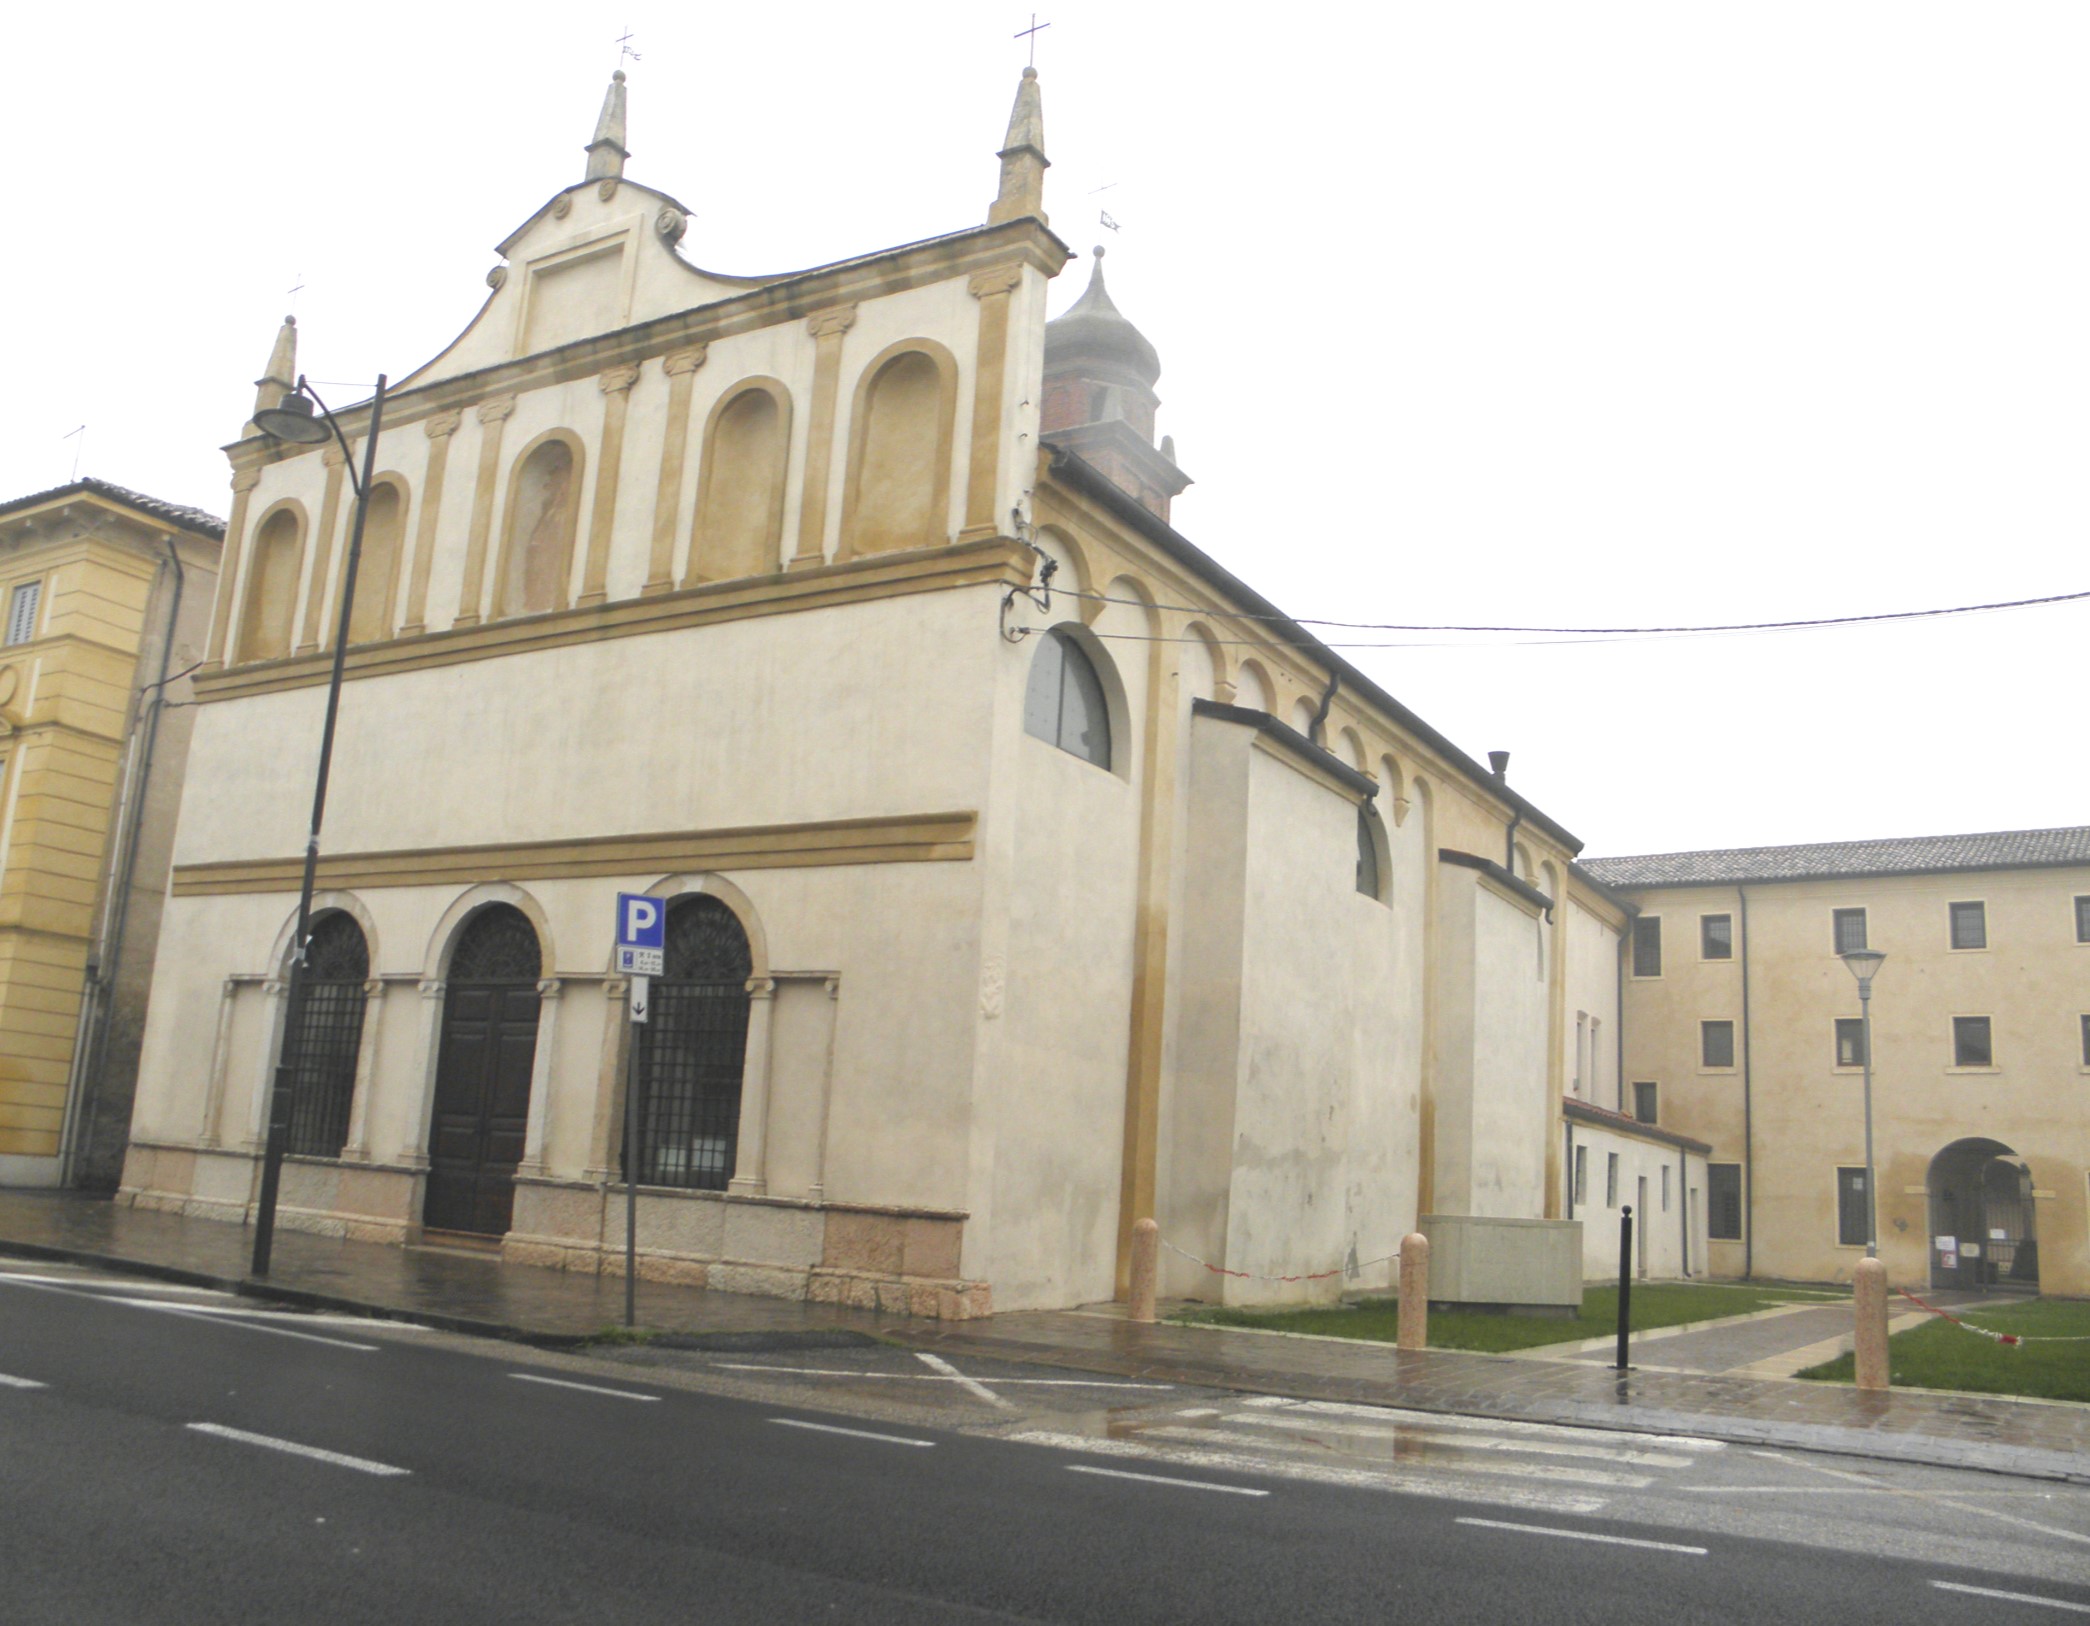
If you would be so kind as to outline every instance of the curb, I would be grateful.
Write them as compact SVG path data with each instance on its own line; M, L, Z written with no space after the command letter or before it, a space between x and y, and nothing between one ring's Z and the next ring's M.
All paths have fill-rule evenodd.
M551 1350L580 1350L595 1343L597 1334L534 1331L510 1323L382 1304L244 1277L230 1277L95 1251L0 1238L0 1256L86 1265L120 1274L219 1291L303 1310L349 1314ZM643 1340L650 1346L672 1349L750 1352L875 1346L880 1341L869 1334L844 1328L759 1331L724 1329L714 1332L663 1332Z

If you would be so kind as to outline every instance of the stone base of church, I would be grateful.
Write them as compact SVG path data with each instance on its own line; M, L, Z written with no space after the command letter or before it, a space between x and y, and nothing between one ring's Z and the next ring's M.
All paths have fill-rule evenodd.
M637 1266L640 1279L720 1292L761 1295L923 1317L960 1320L991 1314L990 1286L959 1276L964 1213L955 1211L826 1203L800 1199L642 1187L638 1197ZM294 1157L285 1159L276 1217L279 1228L351 1240L401 1244L418 1243L425 1170L408 1166ZM625 1189L604 1179L578 1181L526 1175L517 1178L512 1228L501 1241L502 1258L513 1263L621 1277L625 1271ZM131 1144L117 1201L137 1208L240 1224L251 1222L259 1188L260 1159L256 1148L225 1149L140 1141Z

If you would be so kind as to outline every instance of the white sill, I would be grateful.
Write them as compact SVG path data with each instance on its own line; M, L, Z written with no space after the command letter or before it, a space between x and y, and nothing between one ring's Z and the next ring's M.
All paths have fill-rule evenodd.
M1950 1066L1943 1070L1948 1075L1991 1075L2003 1073L2003 1069L1995 1064L1986 1066Z

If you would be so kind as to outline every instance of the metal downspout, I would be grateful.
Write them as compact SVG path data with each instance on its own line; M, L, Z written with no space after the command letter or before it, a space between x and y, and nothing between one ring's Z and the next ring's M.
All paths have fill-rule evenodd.
M115 880L99 968L91 970L82 1001L82 1034L75 1037L73 1076L68 1083L68 1121L62 1134L61 1185L72 1186L81 1137L82 1087L87 1076L97 1076L105 1052L115 981L119 970L147 794L186 580L174 535L165 538L173 585L159 660L159 675L151 687L150 709L142 727L143 741L120 816L129 820L122 833L123 852Z
M1743 1050L1744 1157L1742 1170L1744 1221L1744 1280L1753 1279L1753 1104L1752 1098L1753 1042L1751 1027L1749 965L1750 942L1746 888L1738 884L1737 891L1742 942L1741 959Z

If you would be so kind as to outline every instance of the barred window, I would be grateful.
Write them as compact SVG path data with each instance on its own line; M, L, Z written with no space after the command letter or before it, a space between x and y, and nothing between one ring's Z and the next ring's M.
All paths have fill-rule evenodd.
M748 1021L752 960L747 934L730 908L715 897L693 894L670 904L666 926L665 976L653 984L651 1018L639 1031L640 1143L638 1178L641 1184L712 1190L724 1190L733 1174Z
M1865 1066L1865 1025L1862 1018L1850 1019L1835 1019L1835 1065L1840 1068L1856 1068Z
M1727 960L1733 957L1732 917L1726 914L1701 915L1701 957L1705 960Z
M1707 1168L1708 1200L1708 1237L1712 1240L1742 1240L1743 1229L1741 1167L1739 1163L1708 1163Z
M1701 1023L1701 1066L1710 1069L1727 1069L1736 1066L1735 1025L1732 1020L1709 1020Z
M1660 917L1643 916L1633 921L1632 936L1632 976L1641 978L1658 977L1662 974L1662 938Z
M1993 1065L1992 1023L1989 1017L1954 1017L1953 1022L1954 1046L1954 1066L1967 1068L1986 1068Z
M1637 1121L1652 1124L1658 1122L1658 1086L1656 1082L1642 1081L1633 1084L1633 1114Z
M337 910L322 914L311 928L297 1031L285 1040L293 1066L288 1151L296 1155L331 1158L340 1156L349 1123L365 1009L369 964L366 938L352 915Z
M1834 952L1839 955L1867 949L1867 913L1863 907L1833 910L1833 932Z
M1870 1222L1871 1210L1866 1184L1866 1170L1861 1167L1838 1167L1837 1172L1838 1220L1838 1242L1844 1246L1864 1246L1871 1238Z
M1986 948L1985 904L1979 901L1951 903L1949 907L1950 947L1956 950L1975 950Z

